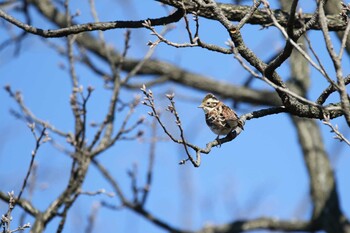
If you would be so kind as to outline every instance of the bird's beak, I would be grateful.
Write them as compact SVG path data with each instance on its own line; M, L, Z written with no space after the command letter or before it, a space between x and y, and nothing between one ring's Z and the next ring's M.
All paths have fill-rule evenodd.
M203 107L202 103L199 107L198 105L198 108L203 108Z

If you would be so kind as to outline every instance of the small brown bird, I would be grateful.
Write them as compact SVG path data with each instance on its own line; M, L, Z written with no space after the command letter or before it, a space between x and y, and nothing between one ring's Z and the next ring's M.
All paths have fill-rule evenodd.
M208 126L211 130L213 132L217 135L217 140L219 137L219 135L227 135L234 130L237 126L243 129L243 125L234 111L216 98L213 94L209 93L204 98L199 108L202 108L205 114L205 119Z

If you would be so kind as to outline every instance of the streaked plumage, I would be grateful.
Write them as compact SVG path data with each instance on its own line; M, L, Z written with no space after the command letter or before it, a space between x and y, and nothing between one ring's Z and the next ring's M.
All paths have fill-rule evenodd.
M204 98L199 108L202 108L205 114L205 119L208 126L211 130L213 132L217 135L227 135L238 126L243 129L243 126L236 113L230 108L216 98L213 94L209 93Z

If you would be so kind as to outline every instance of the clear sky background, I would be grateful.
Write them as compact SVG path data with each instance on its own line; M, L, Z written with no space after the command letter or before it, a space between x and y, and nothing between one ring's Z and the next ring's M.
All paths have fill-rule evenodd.
M186 157L183 148L167 140L160 141L156 146L156 157L154 171L154 180L146 207L151 213L172 225L181 229L194 230L202 228L205 224L222 224L235 220L269 216L281 219L308 219L311 212L307 175L296 133L287 114L279 114L248 121L245 126L245 130L237 139L218 148L214 148L210 154L203 156L200 168L195 168L189 163L179 167L178 162ZM14 57L14 46L0 51L0 86L11 85L12 89L21 91L25 102L35 115L67 133L73 131L73 116L70 110L69 99L71 83L67 70L68 64L66 57L59 56L54 49L49 47L48 42L65 47L64 38L45 40L31 34L22 44L20 55ZM13 191L18 194L36 142L26 124L9 114L10 109L19 110L16 104L2 88L0 92L0 190ZM231 55L223 55L197 48L177 49L160 43L153 57L175 64L187 70L214 78L219 81L240 85L250 76ZM146 116L146 124L140 128L146 131L143 140L118 142L115 146L99 157L99 161L108 167L131 199L130 180L127 173L136 163L139 169L138 176L140 185L144 184L150 144L150 126L152 119L147 115L148 109L141 105L136 108L131 124L141 117ZM152 89L160 109L168 105L164 93L174 92L177 107L184 126L186 137L189 141L203 147L216 137L205 125L204 114L197 108L205 93L173 84L166 84ZM61 189L66 186L71 163L69 158L47 143L42 146L37 155L37 187L32 197L34 205L42 210L59 195ZM154 1L132 1L98 0L96 6L101 21L146 19L168 15L167 10ZM350 218L350 194L349 177L350 153L346 145L333 139L328 127L321 125L322 135L336 175L341 204L345 214ZM165 232L128 209L115 211L100 207L95 228L95 232ZM274 26L263 30L258 26L245 25L241 33L248 46L262 58L267 59L284 45L284 39ZM106 112L111 92L103 89L103 80L78 63L77 71L82 87L94 86L95 90L88 104L88 122L100 122ZM93 207L101 200L118 205L118 198L102 196L83 196L79 197L68 217L68 221L64 232L82 232L87 224L87 218ZM224 46L228 36L218 23L200 18L201 27L200 34L202 40ZM147 41L157 39L145 29L131 30L131 46L128 56L141 59L148 50ZM111 188L92 166L83 187L83 191L96 191L103 188L110 192ZM87 1L71 1L71 12L78 10L82 14L74 19L81 24L92 20ZM315 101L326 81L313 69L309 98ZM104 32L107 42L120 51L123 47L123 29ZM187 41L183 19L166 36L171 40L179 43ZM320 57L327 56L320 31L308 34ZM31 8L32 25L47 29L56 27L48 23ZM239 115L264 107L239 104L237 111ZM131 101L134 95L142 93L138 90L132 91L123 90L120 95L123 101ZM176 135L176 126L171 115L164 112L163 119ZM345 136L350 137L350 132L341 118L332 122L338 125ZM285 81L289 76L289 68L285 65L277 69ZM304 12L311 11L315 6L309 0L301 6ZM264 82L254 80L253 87L271 90ZM57 224L57 218L48 227L46 232L55 232ZM0 206L0 213L6 212L7 204L2 202ZM327 57L325 68L332 71L332 64ZM89 129L87 140L91 141L95 129ZM159 127L156 136L166 139L165 135ZM117 124L121 124L125 111L118 116ZM14 217L18 216L22 209L16 207ZM1 37L7 36L4 28L0 28ZM349 65L349 58L346 53L343 63ZM272 9L278 7L275 1L270 1ZM49 134L66 146L64 140ZM106 65L96 60L100 66L107 70ZM349 74L348 65L344 73ZM29 216L26 221L34 222ZM28 191L23 196L28 199ZM15 217L14 225L18 223Z

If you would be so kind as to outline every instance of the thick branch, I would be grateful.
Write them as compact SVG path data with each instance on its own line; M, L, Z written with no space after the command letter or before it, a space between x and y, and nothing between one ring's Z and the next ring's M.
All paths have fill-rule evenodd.
M297 129L300 144L301 144L305 162L310 176L311 196L314 205L313 212L313 218L322 225L321 227L327 232L335 232L340 233L345 232L350 233L350 225L348 221L341 212L334 175L327 155L324 148L320 131L318 126L314 120L292 117Z
M196 233L205 233L209 232L214 233L236 233L249 231L256 230L274 230L288 232L295 232L302 231L302 232L306 231L310 232L318 230L315 223L304 221L287 221L279 220L271 218L257 218L259 219L249 220L236 221L232 223L226 224L219 226L208 226Z
M141 28L145 26L143 26L144 20L134 21L120 21L104 22L100 22L81 24L76 24L72 26L67 27L63 27L59 29L45 29L37 28L33 26L26 24L7 14L2 10L0 8L0 17L22 29L27 32L44 37L48 38L55 37L64 37L69 35L76 34L83 32L100 30L104 31L119 28ZM183 15L183 11L180 9L168 16L156 19L147 19L154 25L163 25L168 24L179 21Z
M210 9L206 7L198 7L194 2L196 1L186 0L182 1L168 0L156 0L158 1L175 7L181 10L183 1L186 8L186 12L198 12L198 15L210 19L216 19L213 15ZM227 18L231 21L239 21L250 11L250 6L244 6L229 4L218 3L218 5ZM272 23L271 18L267 15L265 10L259 8L246 23L263 26L268 25L269 27ZM327 18L329 25L329 31L343 31L346 27L346 23L339 14L332 15L328 15ZM279 10L273 10L273 14L274 14L278 21L282 26L287 27L289 17L289 13ZM305 23L312 19L313 14L302 14L301 17L297 18L294 24L294 29L303 28ZM321 30L321 26L318 24L314 24L309 28L315 30Z
M238 101L260 105L277 106L282 105L278 97L275 93L267 91L261 91L235 86L225 82L220 82L205 76L199 75L177 67L169 63L155 60L148 60L138 72L138 74L153 75L161 76L162 77L173 82L178 83L197 89L214 93L221 93L221 96L234 99ZM66 27L66 22L63 14L60 13L52 4L50 0L32 0L32 2L42 14L59 27ZM102 43L88 34L81 34L76 39L77 43L89 50L99 57L108 61L106 51ZM138 65L140 61L135 59L125 59L123 63L122 69L129 72L134 69L135 66ZM120 55L114 50L109 50L112 60L119 61Z

